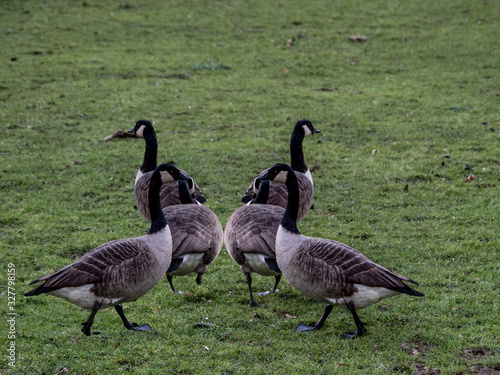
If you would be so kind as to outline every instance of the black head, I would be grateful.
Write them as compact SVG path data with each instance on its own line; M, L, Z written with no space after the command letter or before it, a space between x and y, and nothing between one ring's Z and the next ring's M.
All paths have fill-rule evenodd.
M138 137L143 137L144 132L146 129L150 129L154 130L154 129L150 121L146 120L138 120L136 124L134 128L130 130L127 132L133 134Z
M315 129L311 122L307 119L303 119L303 120L298 121L295 126L296 131L297 130L302 129L304 133L304 136L313 135L316 133L320 133L321 132L319 129Z
M191 191L193 188L193 180L191 179L189 180L179 180L178 183L178 189L179 197L181 204L185 204L196 203L193 199L191 195Z
M272 167L265 173L261 175L256 178L255 185L258 186L259 184L258 180L266 180L273 181L281 183L285 183L287 175L291 172L294 173L292 168L288 164L278 163Z
M256 195L256 196L251 202L255 204L267 204L268 199L269 195L269 181L264 179L262 180L257 180L256 178L254 185L254 191Z
M152 174L160 174L163 183L167 183L180 180L187 180L189 185L189 181L192 181L192 178L188 175L182 172L180 169L169 163L158 165Z

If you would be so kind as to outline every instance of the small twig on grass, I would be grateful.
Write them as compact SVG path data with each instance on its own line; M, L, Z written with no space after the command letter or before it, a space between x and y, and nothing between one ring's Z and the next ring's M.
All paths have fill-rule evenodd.
M126 138L130 137L137 138L137 137L135 134L126 132L126 131L121 130L117 130L114 134L108 135L100 140L105 142L115 138Z

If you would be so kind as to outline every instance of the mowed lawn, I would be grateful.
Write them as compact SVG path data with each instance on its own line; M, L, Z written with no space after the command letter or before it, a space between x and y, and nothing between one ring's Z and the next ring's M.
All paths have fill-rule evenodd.
M112 373L165 374L496 374L500 373L500 187L500 2L494 1L196 1L26 1L0 1L0 310L2 315L0 373L27 374L97 374ZM307 299L283 279L276 294L256 297L261 307L250 308L246 279L224 248L205 274L202 286L195 285L195 274L173 279L184 295L171 292L166 278L143 298L123 306L130 321L151 324L153 332L127 332L113 308L98 312L93 328L102 334L86 337L79 330L90 313L53 296L24 297L32 280L65 266L104 242L146 234L149 226L134 207L134 179L144 153L144 140L131 138L101 139L118 131L132 129L138 119L153 121L159 142L158 162L172 162L194 177L223 226L241 203L243 193L257 173L277 162L290 162L289 139L296 120L308 118L321 133L304 139L305 160L314 177L314 207L299 225L302 234L345 242L383 266L418 281L424 297L397 296L358 312L367 327L367 335L354 340L342 340L342 333L355 328L350 313L335 308L322 330L305 334L293 331L298 324L318 321L325 306ZM253 275L254 293L268 291L275 278Z

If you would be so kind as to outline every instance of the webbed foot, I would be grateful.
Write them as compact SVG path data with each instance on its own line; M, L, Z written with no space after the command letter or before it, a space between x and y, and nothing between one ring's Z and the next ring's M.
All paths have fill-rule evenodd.
M295 331L300 332L306 332L313 331L317 330L316 326L309 326L304 324L300 324L296 327Z
M141 325L140 326L135 323L132 323L132 327L130 328L131 330L140 331L151 331L152 329L152 328L149 324L145 324Z

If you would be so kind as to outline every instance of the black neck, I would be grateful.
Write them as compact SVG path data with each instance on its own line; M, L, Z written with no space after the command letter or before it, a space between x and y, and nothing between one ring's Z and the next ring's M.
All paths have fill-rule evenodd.
M148 233L151 234L155 233L163 229L167 224L165 217L161 208L160 199L159 195L162 184L161 177L160 173L154 173L150 181L149 192L149 208L151 221L151 225Z
M304 155L302 149L302 145L304 138L304 132L303 127L299 126L294 128L291 138L290 143L291 165L292 169L302 173L306 173L307 169L304 159Z
M188 182L187 180L179 180L178 183L178 187L179 197L181 204L190 204L195 203L190 193Z
M157 153L158 147L156 135L154 130L150 127L145 127L143 135L146 144L144 158L143 163L140 169L143 173L146 173L152 171L156 168L157 164Z
M260 182L259 189L258 193L253 203L260 204L267 204L268 199L269 195L269 181L267 180L261 180Z
M288 197L287 206L283 217L281 223L282 227L293 233L300 234L300 232L297 226L297 219L300 201L298 183L296 175L293 171L289 171L287 175L286 184L288 191Z

